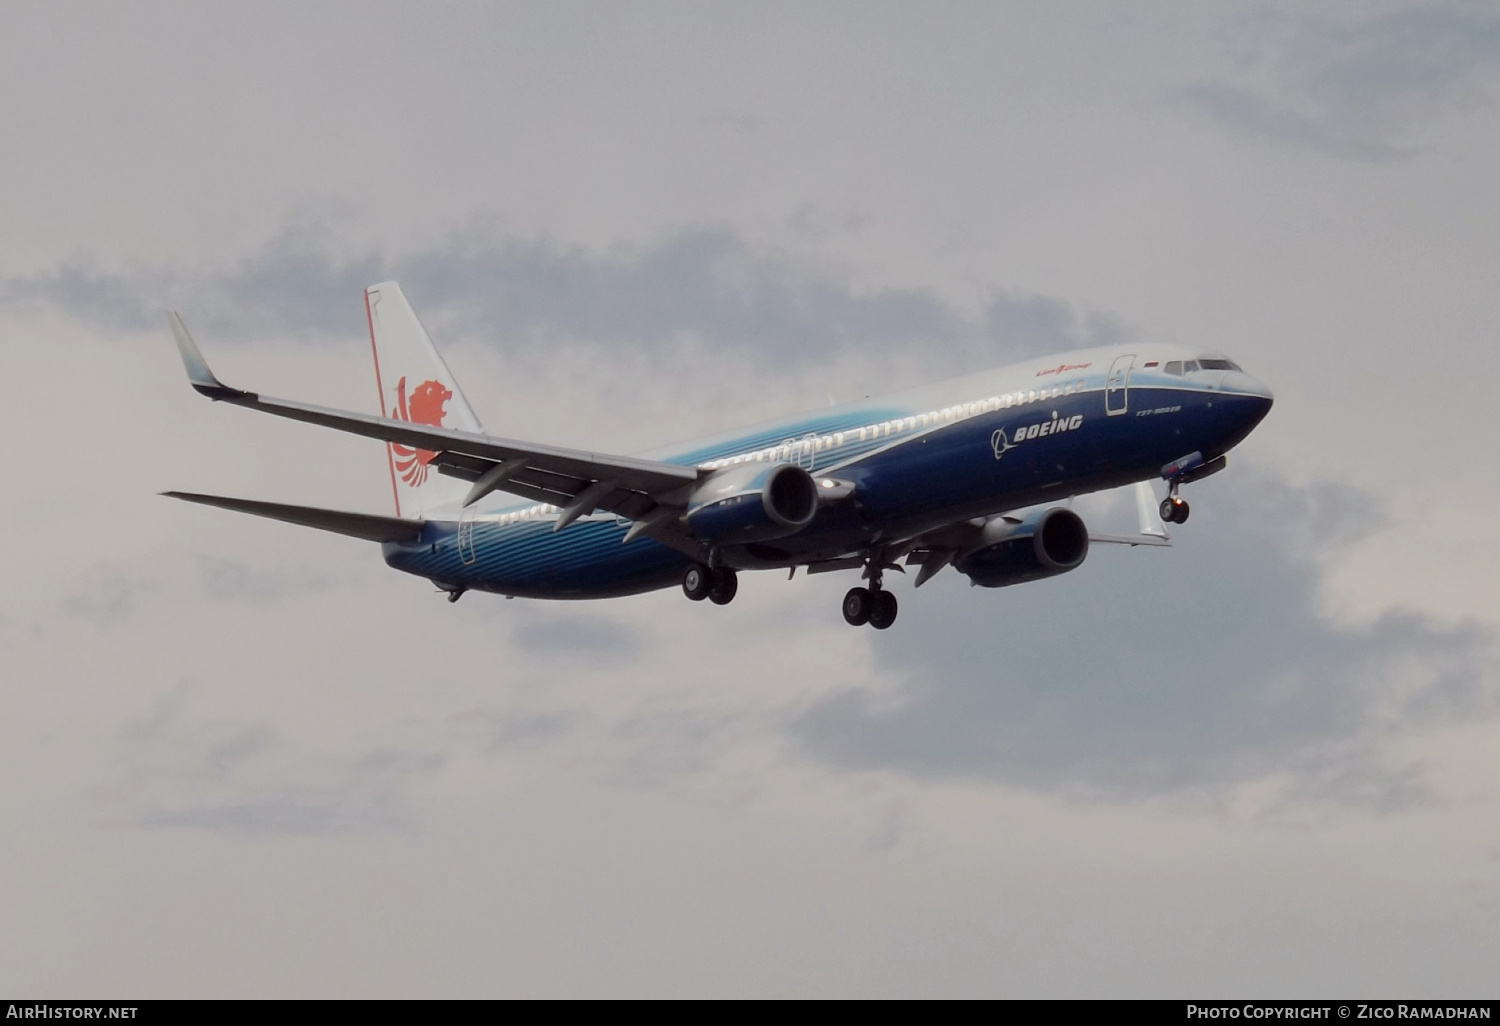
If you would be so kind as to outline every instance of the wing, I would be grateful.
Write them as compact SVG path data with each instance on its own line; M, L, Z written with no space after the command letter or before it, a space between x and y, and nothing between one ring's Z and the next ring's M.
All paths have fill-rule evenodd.
M174 336L192 387L208 398L358 435L437 453L429 463L446 475L475 483L464 501L465 507L497 489L561 508L556 530L599 508L636 521L639 528L662 541L681 541L668 513L685 504L688 488L700 477L696 469L656 461L563 448L337 410L263 396L228 386L215 377L176 312L170 317Z

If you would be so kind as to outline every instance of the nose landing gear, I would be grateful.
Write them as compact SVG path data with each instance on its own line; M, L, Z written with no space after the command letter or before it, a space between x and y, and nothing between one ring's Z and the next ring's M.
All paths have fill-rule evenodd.
M1194 452L1162 467L1160 476L1168 482L1169 496L1160 503L1159 511L1163 522L1181 524L1187 521L1190 512L1188 504L1178 494L1181 485L1205 478L1224 469L1226 465L1226 458L1222 454L1211 460L1205 460L1202 452Z

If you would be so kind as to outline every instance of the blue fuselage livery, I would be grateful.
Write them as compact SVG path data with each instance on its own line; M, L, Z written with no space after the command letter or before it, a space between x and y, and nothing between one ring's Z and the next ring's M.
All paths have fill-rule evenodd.
M682 584L689 597L725 604L734 596L736 571L806 567L810 572L863 568L867 586L850 591L843 610L850 623L887 627L895 616L895 598L881 588L882 572L903 560L922 566L918 585L949 564L985 587L1013 584L1071 570L1082 561L1091 535L1064 503L1073 496L1136 484L1145 510L1147 481L1166 479L1169 492L1159 516L1170 523L1187 520L1178 487L1223 468L1224 454L1250 433L1272 408L1271 390L1220 354L1187 346L1136 344L1057 355L632 457L610 457L486 436L397 288L389 282L366 295L383 405L380 419L262 398L218 383L175 317L174 324L193 385L210 397L385 440L393 452L391 472L399 517L380 517L175 493L180 497L380 541L389 566L430 580L455 599L470 589L528 598L603 599ZM1166 544L1165 531L1144 524L1139 539L1094 536L1094 540Z
M820 510L812 523L790 537L727 548L720 558L739 569L786 568L863 552L879 539L913 537L948 524L1160 477L1162 465L1193 450L1211 460L1241 441L1266 414L1272 402L1268 389L1242 372L1222 370L1170 376L1159 370L1167 355L1191 359L1189 352L1138 346L1157 366L1128 369L1114 394L1105 389L1107 370L1116 359L1145 363L1137 354L1104 349L1067 354L1074 371L1049 375L1057 358L954 381L879 401L841 407L707 442L645 454L665 462L710 469L738 457L799 463L815 477L854 484L850 498ZM675 586L691 557L644 537L620 544L631 522L611 516L592 515L554 534L555 506L506 506L430 524L416 542L385 544L385 559L392 567L452 585L536 598L599 598Z

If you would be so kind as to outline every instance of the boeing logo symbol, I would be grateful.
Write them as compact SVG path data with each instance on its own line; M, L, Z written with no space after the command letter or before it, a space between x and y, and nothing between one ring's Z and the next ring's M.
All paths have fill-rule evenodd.
M1083 420L1083 415L1079 414L1068 418L1059 418L1055 412L1050 420L1034 423L1016 430L1013 437L1009 436L1004 428L997 429L991 436L990 443L996 460L1002 459L1003 455L1023 442L1034 439L1077 429Z

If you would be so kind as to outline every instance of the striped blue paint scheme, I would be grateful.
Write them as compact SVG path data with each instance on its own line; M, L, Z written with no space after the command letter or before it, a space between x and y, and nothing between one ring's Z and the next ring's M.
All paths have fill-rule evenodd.
M857 550L876 523L886 530L914 532L1002 508L1018 508L1152 477L1187 447L1232 446L1256 424L1269 404L1264 398L1178 387L1172 380L1163 387L1131 387L1128 413L1107 415L1103 390L1077 392L861 443L852 441L830 454L840 476L859 482L859 504L822 510L812 525L756 556L798 562L799 552ZM394 567L448 584L528 597L586 598L642 592L677 583L690 558L643 536L622 545L628 522L605 516L587 517L554 534L552 516L497 524L498 514L482 514L467 525L453 522L429 523L419 543L385 545L386 560ZM795 426L824 434L854 431L878 422L913 416L889 406L852 417L809 418ZM700 462L782 443L791 432L785 427L687 453L682 459ZM997 456L993 433L1002 430L1017 437L1032 423L1079 418L1077 429L1022 441Z
M644 537L621 544L628 524L602 518L581 520L554 534L550 519L503 525L477 520L472 527L472 542L461 541L459 523L429 523L417 544L385 546L386 560L391 566L439 581L521 596L544 595L560 598L639 593L676 581L689 560L683 555Z

